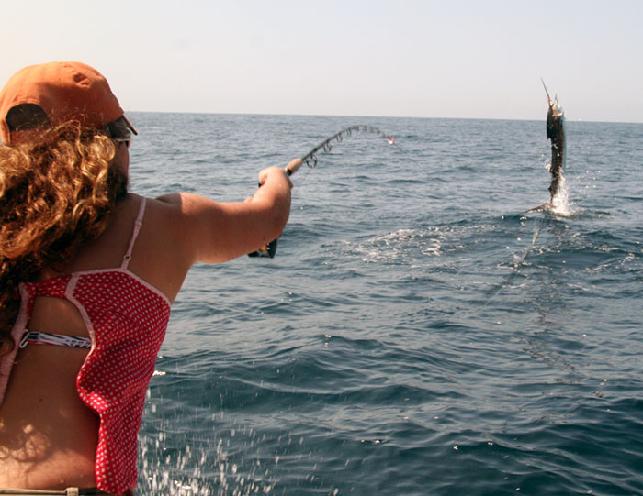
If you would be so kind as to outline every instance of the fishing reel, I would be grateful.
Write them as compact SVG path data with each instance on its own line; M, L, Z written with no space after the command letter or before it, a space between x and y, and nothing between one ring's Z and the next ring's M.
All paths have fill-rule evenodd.
M277 239L270 242L264 246L255 251L248 254L248 257L253 258L270 258L270 259L274 258L276 254L277 244Z

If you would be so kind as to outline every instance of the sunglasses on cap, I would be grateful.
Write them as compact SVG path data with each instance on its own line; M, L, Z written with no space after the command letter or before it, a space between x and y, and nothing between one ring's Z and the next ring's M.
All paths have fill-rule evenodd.
M123 116L110 123L106 127L106 131L109 137L117 143L124 142L128 148L133 134L138 134L126 118Z

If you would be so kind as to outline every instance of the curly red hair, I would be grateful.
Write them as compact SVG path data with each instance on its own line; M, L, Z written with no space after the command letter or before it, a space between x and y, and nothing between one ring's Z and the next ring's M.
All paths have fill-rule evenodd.
M83 244L101 235L107 227L109 216L117 202L127 195L127 176L120 171L114 160L116 149L114 142L102 131L81 128L79 124L69 123L40 133L37 138L16 146L0 146L0 355L14 346L10 333L17 317L20 301L17 285L23 281L35 280L44 268L55 268L74 256Z

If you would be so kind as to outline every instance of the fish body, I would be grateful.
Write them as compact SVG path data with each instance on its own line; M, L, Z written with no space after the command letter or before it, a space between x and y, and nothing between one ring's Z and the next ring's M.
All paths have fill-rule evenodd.
M551 143L551 160L549 166L549 171L552 177L548 190L550 194L550 203L552 203L559 191L561 181L561 177L565 161L566 144L564 124L564 113L558 103L557 97L554 99L551 98L545 85L548 106L546 127L547 137Z

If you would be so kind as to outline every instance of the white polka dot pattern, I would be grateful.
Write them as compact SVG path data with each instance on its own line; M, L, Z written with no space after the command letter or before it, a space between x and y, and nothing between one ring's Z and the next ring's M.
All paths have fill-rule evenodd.
M76 387L79 395L86 405L97 413L100 418L96 456L96 485L98 489L112 493L122 493L135 486L137 481L137 437L140 426L146 391L153 372L156 358L164 337L170 314L169 303L163 296L127 269L89 271L26 284L29 297L28 307L30 312L36 296L49 296L67 299L76 305L83 316L93 341L93 348L87 356L77 376Z

